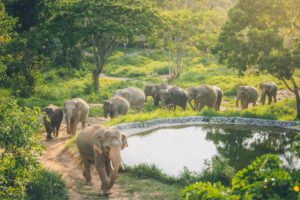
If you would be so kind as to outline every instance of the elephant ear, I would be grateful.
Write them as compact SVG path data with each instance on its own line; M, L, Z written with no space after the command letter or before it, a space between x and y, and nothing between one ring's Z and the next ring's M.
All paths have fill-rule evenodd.
M101 136L100 134L96 136L93 147L95 151L96 150L100 155L102 155L104 151L103 148L103 144L102 146L103 141L102 134Z
M78 110L82 104L81 102L76 102L75 105L76 110Z

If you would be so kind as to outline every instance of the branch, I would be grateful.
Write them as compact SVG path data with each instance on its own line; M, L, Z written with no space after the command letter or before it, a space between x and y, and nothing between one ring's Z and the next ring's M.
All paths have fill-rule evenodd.
M287 88L289 90L294 93L296 91L292 89L288 84L284 78L282 78L282 80Z

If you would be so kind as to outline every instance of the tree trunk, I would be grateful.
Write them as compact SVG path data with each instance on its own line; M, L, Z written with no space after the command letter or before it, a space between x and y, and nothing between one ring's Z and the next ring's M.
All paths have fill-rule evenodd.
M94 90L96 93L99 92L99 76L101 72L97 72L99 71L96 69L95 70L94 69L92 73L93 75L93 80L94 86Z
M179 75L181 71L181 67L182 59L183 51L182 47L179 47L177 51L177 62L176 71L176 75Z
M297 109L297 119L300 119L300 101L299 92L297 92L298 94L295 93L296 97L296 104L297 106L296 105Z
M293 88L292 92L295 94L296 102L297 116L296 115L297 119L300 119L300 99L298 86L296 82L292 76L291 80L293 87ZM287 85L288 89L290 89L286 82L284 83Z

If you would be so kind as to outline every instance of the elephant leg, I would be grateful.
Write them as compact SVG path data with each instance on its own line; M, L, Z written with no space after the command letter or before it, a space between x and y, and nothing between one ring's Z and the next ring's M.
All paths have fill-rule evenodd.
M243 109L247 109L248 107L248 102L243 100L241 103L242 103L241 108Z
M91 165L90 161L86 160L83 161L84 166L83 175L84 176L86 180L86 184L88 185L92 185L91 180L92 180L91 175Z
M62 124L58 124L60 125L57 125L56 130L56 137L57 137L59 132L60 126Z
M274 101L276 104L277 100L277 94L276 92L273 96L274 97Z
M270 105L272 102L272 95L268 95L268 104Z
M263 94L261 97L261 104L264 105L265 103L265 96L267 95Z

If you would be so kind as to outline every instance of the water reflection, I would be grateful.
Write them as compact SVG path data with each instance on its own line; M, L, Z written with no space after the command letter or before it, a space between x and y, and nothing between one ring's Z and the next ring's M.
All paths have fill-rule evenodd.
M199 171L203 168L205 159L209 160L215 155L223 156L229 160L229 164L238 170L247 165L258 156L268 153L279 154L282 159L287 166L294 167L300 165L299 161L290 150L296 133L288 130L269 128L261 128L250 126L211 126L196 126L176 128L172 128L156 130L149 133L145 133L132 136L128 138L129 147L124 149L123 154L123 161L129 165L136 165L142 163L155 164L165 172L172 175L178 175L185 165L191 171Z

